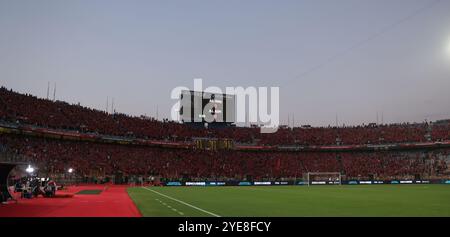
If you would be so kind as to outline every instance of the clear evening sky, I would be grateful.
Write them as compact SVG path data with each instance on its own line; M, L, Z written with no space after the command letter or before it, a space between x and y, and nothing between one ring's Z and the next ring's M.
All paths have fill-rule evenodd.
M295 115L296 125L309 124L316 126L334 125L337 113L340 124L352 125L375 122L377 113L381 122L381 113L385 122L414 122L450 118L450 0L377 0L245 1L181 1L38 1L0 0L0 84L17 91L47 97L47 82L51 83L51 98L55 82L57 99L105 110L107 97L114 98L117 111L130 114L156 116L156 107L159 107L159 118L168 117L174 101L169 98L172 88L179 86L193 87L193 78L202 78L207 86L279 86L281 99L280 118L286 124L288 115Z

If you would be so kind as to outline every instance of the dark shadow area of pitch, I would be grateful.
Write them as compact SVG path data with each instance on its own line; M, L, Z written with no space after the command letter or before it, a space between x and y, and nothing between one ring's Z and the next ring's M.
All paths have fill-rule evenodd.
M76 193L78 195L97 195L101 193L102 191L103 190L99 190L95 189L97 190L82 190Z

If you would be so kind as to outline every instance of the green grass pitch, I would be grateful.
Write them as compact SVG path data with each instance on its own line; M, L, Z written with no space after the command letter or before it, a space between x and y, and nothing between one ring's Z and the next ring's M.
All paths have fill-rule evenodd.
M101 193L103 191L101 190L82 190L80 191L75 194L82 195L97 195Z
M128 193L144 216L171 217L210 217L214 216L233 217L245 216L250 217L283 217L296 216L300 217L331 216L345 217L349 216L366 217L398 217L421 216L450 216L450 185L359 185L355 186L345 185L341 186L281 186L211 187L134 187L128 189Z

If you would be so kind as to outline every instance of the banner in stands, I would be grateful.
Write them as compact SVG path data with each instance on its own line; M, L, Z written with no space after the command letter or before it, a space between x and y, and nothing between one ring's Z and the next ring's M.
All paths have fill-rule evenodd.
M206 182L186 182L185 185L188 186L206 186Z
M272 182L254 182L254 185L272 185Z
M207 186L225 186L226 184L226 182L207 182Z
M164 184L167 186L182 186L181 182L168 182Z
M272 185L294 185L294 182L284 181L276 181L272 183L274 184Z
M308 185L308 182L304 181L296 181L298 182L290 181L256 181L252 182L246 181L188 181L184 182L174 181L162 183L165 186L253 186L290 185ZM342 185L367 185L390 184L398 184L402 185L415 184L450 184L450 180L350 180L346 181L342 181ZM337 181L312 181L309 185L337 185L340 183Z
M239 182L238 185L241 186L249 186L252 184L249 182Z

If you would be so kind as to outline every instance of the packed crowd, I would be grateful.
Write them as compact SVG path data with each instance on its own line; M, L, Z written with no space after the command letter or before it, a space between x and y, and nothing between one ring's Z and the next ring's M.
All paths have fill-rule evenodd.
M160 140L189 140L195 137L215 137L232 139L239 143L249 143L261 145L334 145L398 143L450 140L450 123L436 124L425 123L413 124L367 125L352 127L301 127L291 128L281 127L275 134L261 134L257 127L230 127L221 129L217 128L194 128L178 123L166 120L160 121L147 117L135 117L118 113L110 113L64 102L41 99L34 96L22 94L0 87L0 120L11 122L61 129L68 129L82 132Z
M208 178L213 179L233 179L242 180L249 177L260 180L266 179L297 178L303 177L306 172L340 172L346 175L347 179L356 178L395 178L406 177L413 178L417 175L424 177L436 177L448 175L447 164L450 160L450 149L444 149L429 151L415 151L343 152L248 152L231 150L216 152L201 150L167 149L133 145L123 145L72 141L2 134L0 138L0 143L16 153L25 155L30 158L33 164L37 164L39 171L50 177L55 174L65 173L69 167L76 170L76 175L84 177L115 175L119 172L125 175L157 176L168 179L179 179L183 178L196 179Z

